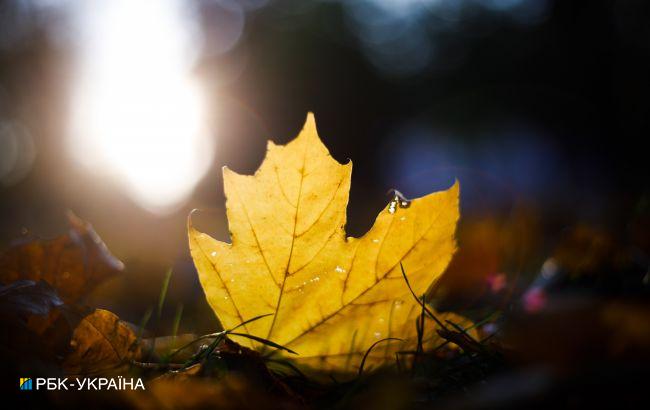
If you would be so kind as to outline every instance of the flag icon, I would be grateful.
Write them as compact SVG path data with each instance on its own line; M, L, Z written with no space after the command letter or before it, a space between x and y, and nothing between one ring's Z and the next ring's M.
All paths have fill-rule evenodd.
M32 390L32 379L30 378L20 378L20 390Z

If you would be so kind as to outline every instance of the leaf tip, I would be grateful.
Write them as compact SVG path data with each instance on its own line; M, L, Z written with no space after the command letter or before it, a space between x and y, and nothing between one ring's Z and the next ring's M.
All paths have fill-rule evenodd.
M305 124L305 128L308 125L314 126L315 128L315 116L313 112L311 111L309 111L306 116Z
M456 196L458 196L460 192L460 182L458 178L455 178L453 184L449 189L451 192L456 194Z
M315 139L321 141L317 131L316 121L313 112L308 112L302 129L298 137L305 137L309 139Z
M194 227L193 225L192 218L195 213L199 211L199 209L197 208L193 208L189 213L187 217L187 225L188 233L190 237L191 240L191 236L196 234L199 232Z

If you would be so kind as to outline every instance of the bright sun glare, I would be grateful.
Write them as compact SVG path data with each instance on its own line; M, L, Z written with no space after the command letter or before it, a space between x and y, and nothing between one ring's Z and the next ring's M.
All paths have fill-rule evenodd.
M70 148L74 157L92 170L108 173L123 185L133 199L144 208L157 213L170 212L182 205L209 167L213 154L213 144L206 131L203 101L197 87L191 76L191 67L196 55L197 46L190 18L179 0L136 1L124 0L112 0L81 9L77 12L81 31L79 78L73 96Z

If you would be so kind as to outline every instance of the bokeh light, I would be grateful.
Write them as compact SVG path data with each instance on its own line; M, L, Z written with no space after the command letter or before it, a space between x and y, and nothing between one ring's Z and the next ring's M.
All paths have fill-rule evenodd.
M22 125L9 121L2 121L0 118L0 185L10 186L22 180L30 172L36 153L32 138L28 131Z
M195 185L208 169L213 155L213 144L207 131L203 101L191 73L198 47L196 31L182 2L171 0L151 2L135 2L116 0L88 7L78 4L79 27L82 41L79 45L80 73L73 95L70 150L75 159L92 170L110 174L125 187L133 199L141 206L156 213L165 213L176 209L191 193Z
M360 0L358 1L340 1L347 11L350 28L356 35L368 60L382 73L393 76L408 76L417 74L430 65L440 68L448 67L452 62L437 57L437 38L459 31L468 19L480 12L497 19L505 19L517 25L526 26L538 24L546 17L549 7L548 0Z

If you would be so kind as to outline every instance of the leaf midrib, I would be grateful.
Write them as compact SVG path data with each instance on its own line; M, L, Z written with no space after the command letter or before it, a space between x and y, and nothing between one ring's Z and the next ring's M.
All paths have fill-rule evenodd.
M305 142L305 148L303 154L302 163L300 171L300 181L296 206L295 211L293 228L291 238L290 250L286 265L278 298L273 316L273 319L266 338L270 340L272 335L282 301L287 278L289 275L289 269L293 253L296 236L297 222L301 204L303 183L305 178L305 168L307 153L309 149L310 145ZM281 190L283 190L281 183L282 182L278 180L279 185ZM261 247L259 252L262 252Z

